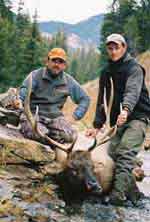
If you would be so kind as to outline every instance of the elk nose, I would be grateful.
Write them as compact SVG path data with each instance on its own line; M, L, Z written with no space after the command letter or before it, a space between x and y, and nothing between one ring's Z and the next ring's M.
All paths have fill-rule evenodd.
M88 191L92 191L90 192L100 194L102 193L102 189L100 185L95 181L88 181L86 185Z

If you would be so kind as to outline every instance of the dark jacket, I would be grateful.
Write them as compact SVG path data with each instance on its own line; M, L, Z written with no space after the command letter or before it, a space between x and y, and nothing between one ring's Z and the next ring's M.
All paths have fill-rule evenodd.
M89 105L89 98L76 80L74 79L68 74L64 72L60 73L57 77L54 78L49 71L45 68L40 68L40 69L33 71L28 75L32 75L32 83L31 104L31 109L33 113L35 112L37 104L39 107L39 115L45 117L52 118L56 118L59 116L63 115L61 111L65 103L68 96L70 96L74 103L78 104L73 114L74 118L76 119L80 119L83 117L87 110ZM20 97L23 102L24 100L26 95L28 84L28 76L23 83L20 90Z
M128 53L124 53L126 54L117 62L109 61L107 65L102 72L99 82L99 88L96 112L95 118L93 124L95 128L101 128L105 121L104 103L103 99L104 91L104 87L106 87L107 96L107 104L110 97L110 78L112 78L114 86L114 98L110 117L111 125L115 124L118 116L120 113L120 107L126 107L129 111L128 121L135 119L143 119L150 118L150 101L146 87L144 78L145 74L144 68L141 67L134 58L132 58Z

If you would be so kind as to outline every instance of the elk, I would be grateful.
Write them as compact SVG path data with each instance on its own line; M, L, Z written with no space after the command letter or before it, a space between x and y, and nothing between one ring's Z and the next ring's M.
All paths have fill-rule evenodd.
M89 147L87 151L81 147L79 149L81 150L75 150L75 147L70 153L66 155L66 154L59 150L58 161L62 161L64 170L64 176L69 184L72 186L76 186L76 189L80 189L82 184L88 192L91 191L98 194L103 193L108 193L112 186L114 170L115 170L115 164L112 158L108 154L108 147L110 143L109 141L115 134L117 129L117 125L110 127L110 114L113 102L114 92L112 78L111 81L111 94L108 106L107 108L106 95L106 89L104 89L104 108L106 115L105 130L103 134L97 139L95 137L93 145ZM139 181L143 179L144 175L144 171L138 166L136 166L133 171L135 178Z
M109 156L107 151L109 143L110 138L114 135L115 135L117 129L117 125L116 125L112 127L110 125L110 114L112 106L114 94L113 83L111 78L111 96L109 101L109 105L107 107L106 96L106 90L104 90L104 109L106 113L105 131L98 140L95 138L92 146L90 146L86 152L84 149L80 148L82 150L76 150L75 152L74 148L71 153L70 152L67 158L67 161L63 161L64 165L64 174L69 176L67 177L71 185L72 184L77 183L84 186L87 191L92 191L92 193L96 191L96 193L105 193L109 191L112 183L114 168L115 170L115 164L111 157Z
M36 111L35 118L32 114L30 108L30 98L32 86L32 76L30 76L28 82L29 80L27 95L24 102L24 111L35 135L39 135L37 136L51 145L52 144L56 146L57 159L62 165L62 172L66 179L69 184L76 187L76 189L80 188L84 185L85 190L89 192L90 191L94 192L98 194L105 193L109 191L111 187L112 183L114 170L115 168L115 164L111 157L109 156L107 151L109 143L110 138L115 134L117 129L117 125L110 127L110 114L112 106L114 92L112 79L111 82L111 95L107 109L106 94L106 90L104 90L104 107L106 114L105 132L102 135L98 142L96 138L95 138L93 143L86 152L84 149L76 150L74 148L77 138L75 138L72 144L68 146L61 144L47 136L47 135L42 133L38 127L38 121L37 123L38 113L38 106Z

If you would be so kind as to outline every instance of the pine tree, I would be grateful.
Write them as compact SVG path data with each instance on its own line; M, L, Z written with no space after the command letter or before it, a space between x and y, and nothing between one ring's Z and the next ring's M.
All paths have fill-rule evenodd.
M26 46L30 35L30 31L31 25L28 15L23 13L23 10L24 4L23 0L20 0L19 3L18 8L15 25L14 42L13 48L14 54L14 71L15 75L13 85L15 84L19 84L22 79L24 78L25 74L26 67L27 65L24 58Z
M52 38L52 40L51 40L49 48L51 49L56 47L57 48L63 48L67 53L67 39L65 33L62 31L58 31Z
M131 0L114 0L112 5L111 10L108 14L105 15L104 23L102 28L101 31L101 42L100 49L103 55L103 60L102 58L101 63L102 67L105 63L106 59L105 42L106 36L107 36L112 33L118 33L122 34L126 38L128 45L128 49L132 54L136 55L140 52L142 52L150 48L149 36L150 24L150 0L141 0L139 1L135 0L129 1Z
M29 38L26 46L25 55L25 60L26 64L29 64L26 67L26 73L27 73L36 68L40 66L41 65L40 58L40 53L39 46L41 42L42 44L40 33L38 28L37 19L38 17L37 10L35 10L35 13L33 17L33 21L30 32L30 38Z
M1 80L0 85L0 91L3 91L10 82L9 80L12 79L12 74L11 76L13 62L12 51L12 39L13 31L14 29L12 12L10 11L10 7L11 5L9 1L4 1L0 0L0 65L1 69L0 76Z
M11 5L12 5L10 0L0 0L0 18L4 18L9 20L10 21L14 20L13 19L13 14L11 10Z

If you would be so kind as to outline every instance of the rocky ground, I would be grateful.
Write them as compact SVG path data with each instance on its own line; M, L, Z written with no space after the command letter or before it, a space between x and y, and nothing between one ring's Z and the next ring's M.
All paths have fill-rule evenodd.
M34 143L28 140L24 140L20 135L0 126L0 161L1 165L0 170L0 222L78 222L136 222L146 222L150 221L150 164L149 166L150 158L150 151L141 151L141 157L144 161L143 167L147 176L142 183L139 183L140 190L145 193L146 197L135 207L130 206L124 207L117 207L110 205L105 205L101 203L101 199L97 197L88 197L74 201L72 200L66 202L63 198L63 191L57 182L56 176L60 170L60 165L54 161L54 155L53 151L48 149L48 147L40 147L38 143ZM42 161L44 153L43 149L46 149L46 158L44 163ZM16 138L17 135L18 139L15 144L13 139L10 143L10 138ZM20 151L17 151L16 147L20 146ZM35 147L37 147L38 155L35 155L36 151ZM12 150L16 151L15 156ZM22 140L22 143L17 142Z

